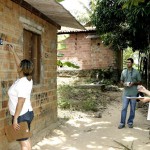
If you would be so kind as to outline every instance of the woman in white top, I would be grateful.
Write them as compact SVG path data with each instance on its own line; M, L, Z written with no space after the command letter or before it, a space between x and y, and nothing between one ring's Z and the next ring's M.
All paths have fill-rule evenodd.
M139 100L141 101L145 103L145 102L149 102L149 106L148 111L147 120L150 120L150 97L143 97ZM139 87L138 85L138 91L146 94L149 96L150 96L150 91L145 88L145 87L140 85Z
M13 54L16 62L18 74L19 74L19 79L13 83L13 85L8 89L9 100L8 104L10 113L12 115L12 119L13 127L15 130L19 130L19 123L22 122L27 122L29 128L30 130L30 125L32 120L33 120L34 115L33 112L33 107L32 109L30 98L33 84L32 77L33 67L33 63L30 61L26 59L25 59L21 61L20 60L13 47L14 46L8 45L9 49ZM27 138L25 139L19 139L16 141L20 141L21 149L22 150L31 150L31 144L29 139Z

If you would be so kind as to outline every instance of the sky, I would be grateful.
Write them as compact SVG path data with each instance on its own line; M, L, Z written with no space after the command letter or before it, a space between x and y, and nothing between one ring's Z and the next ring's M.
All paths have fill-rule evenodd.
M84 3L88 8L89 4L89 1L91 0L65 0L62 2L60 3L69 11L71 12L69 13L73 13L75 11L79 11L84 12L83 6L79 3L79 1L83 1L81 2Z

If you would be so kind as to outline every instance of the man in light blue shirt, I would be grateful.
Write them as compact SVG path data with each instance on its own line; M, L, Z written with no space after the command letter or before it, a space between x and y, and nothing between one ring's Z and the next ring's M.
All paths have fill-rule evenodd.
M121 119L120 123L118 127L120 129L124 128L126 123L126 119L127 111L129 103L130 103L130 112L129 117L127 123L129 128L133 128L133 121L135 116L136 100L130 99L125 98L128 97L136 97L138 93L137 86L141 84L141 77L139 71L133 68L133 64L134 62L132 58L128 58L127 61L127 69L124 69L121 74L121 83L124 87L124 89L122 99L122 105L123 103L121 114Z

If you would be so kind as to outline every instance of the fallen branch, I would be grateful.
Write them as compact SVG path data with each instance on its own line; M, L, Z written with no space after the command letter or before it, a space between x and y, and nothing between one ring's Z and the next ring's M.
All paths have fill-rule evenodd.
M123 150L133 150L133 143L132 141L131 148L130 148L127 146L115 140L113 141L115 142L126 149Z

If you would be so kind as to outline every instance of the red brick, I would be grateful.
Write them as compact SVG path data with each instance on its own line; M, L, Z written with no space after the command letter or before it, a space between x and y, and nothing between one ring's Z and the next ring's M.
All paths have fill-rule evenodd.
M0 113L0 118L4 118L5 116L5 110L1 110Z
M5 135L4 128L0 129L0 136L1 136Z
M0 5L0 13L3 13L4 10L3 5Z
M0 129L3 129L4 127L4 119L0 120Z
M19 5L14 3L10 0L0 0L1 4L0 6L0 10L1 18L0 27L1 25L0 33L1 33L5 34L3 38L5 43L8 42L6 43L14 44L15 48L16 51L20 58L21 59L23 59L23 40L22 42L23 34L23 25L18 18L23 17L32 21L33 21L44 28L44 32L43 32L41 37L42 39L42 43L44 47L43 50L43 54L46 53L50 57L46 58L42 57L41 60L44 67L44 75L46 74L47 77L43 76L43 78L40 85L34 85L32 92L33 93L31 98L32 104L35 114L35 121L33 121L33 125L32 130L34 127L34 131L41 130L43 129L41 125L43 125L42 123L43 119L47 118L49 118L52 122L56 121L53 118L54 114L56 115L57 111L53 109L51 109L51 105L55 105L50 101L56 101L56 95L55 97L56 88L56 83L53 81L56 77L56 66L57 68L56 61L57 59L56 50L52 50L50 47L50 41L54 41L54 43L57 41L55 41L57 29L52 25L50 25L47 21L43 21L43 20L24 9L19 6ZM5 84L5 86L6 92L11 84L11 80L12 81L16 80L17 76L16 66L14 58L12 54L6 49L6 45L5 44L2 46L0 46L0 52L1 50L0 56L1 60L0 64L0 68L1 72L0 71L1 82L3 81ZM9 124L7 123L11 121L10 114L4 111L8 110L7 105L8 101L8 97L7 93L3 95L3 99L1 101L2 107L1 105L0 116L0 148L5 145L4 142L7 143L7 140L3 138L4 133L3 128L4 130L4 125ZM41 108L43 107L49 110L50 112L49 114L45 114L44 118L41 115ZM43 94L42 98L43 99L39 98L36 99L34 95L38 95L39 94ZM48 82L52 83L50 88ZM45 85L44 83L45 79L47 81ZM44 93L48 93L46 97ZM2 93L1 92L0 97L2 97ZM48 126L51 124L47 124L46 128ZM45 71L46 69L47 71L46 73ZM3 139L3 143L2 141L1 139ZM54 99L51 98L53 97Z
M8 105L8 101L2 101L2 108L6 108Z

